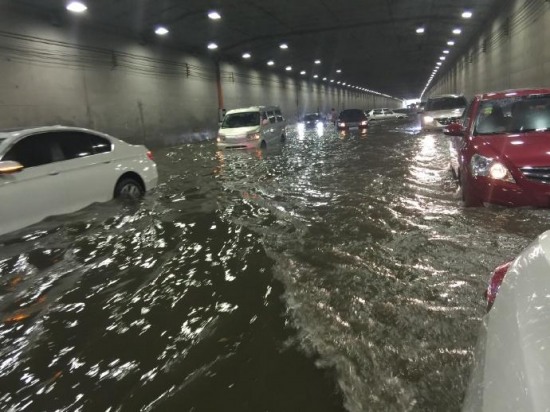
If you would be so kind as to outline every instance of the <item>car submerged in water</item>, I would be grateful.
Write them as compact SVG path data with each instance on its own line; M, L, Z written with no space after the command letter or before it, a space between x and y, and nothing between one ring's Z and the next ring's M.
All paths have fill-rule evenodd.
M484 412L549 411L550 405L550 231L546 231L520 253L516 259L499 267L492 273L486 293L488 313L484 316L475 357L475 362L470 382L463 405L463 412L478 411Z
M347 109L340 112L337 122L337 129L340 130L366 129L368 126L368 117L364 111L360 109Z
M157 185L158 174L151 152L141 145L131 145L104 133L76 127L49 126L37 128L22 129L0 132L0 235L17 230L38 222L49 216L71 213L81 209L95 202L106 202L116 197L137 198Z
M550 207L550 89L523 89L489 93L476 96L469 106L461 123L450 124L443 132L451 137L451 166L459 181L464 202L468 206L480 206L486 203L508 206L519 206Z
M421 117L421 125L424 130L440 130L451 123L455 122L461 118L467 105L467 101L465 97L461 95L454 95L450 94L446 95L435 96L428 99L424 107L423 113Z

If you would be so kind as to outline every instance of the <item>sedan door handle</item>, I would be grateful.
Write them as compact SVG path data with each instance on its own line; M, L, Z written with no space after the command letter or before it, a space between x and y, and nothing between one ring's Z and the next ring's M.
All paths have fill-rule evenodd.
M59 173L59 171L53 171L49 173L49 175L54 176L54 175L58 175Z
M107 164L111 163L111 160L106 160L108 161L104 161L103 164Z

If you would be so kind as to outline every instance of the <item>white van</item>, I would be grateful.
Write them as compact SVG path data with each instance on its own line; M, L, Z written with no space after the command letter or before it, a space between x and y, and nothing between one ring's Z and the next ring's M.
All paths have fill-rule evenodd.
M220 126L217 138L217 143L220 148L252 148L256 147L265 148L273 144L278 144L286 139L286 122L282 115L281 110L276 106L255 106L251 107L231 110L228 110Z

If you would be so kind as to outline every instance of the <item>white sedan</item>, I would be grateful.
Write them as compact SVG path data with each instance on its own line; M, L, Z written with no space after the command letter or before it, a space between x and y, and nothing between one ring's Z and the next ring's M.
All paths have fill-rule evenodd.
M49 216L70 213L83 208L95 202L103 202L118 197L138 197L157 185L158 176L156 166L151 154L144 146L131 145L106 134L82 128L54 126L0 132L0 235L17 230L40 221Z
M471 380L463 407L464 411L502 412L523 411L549 411L550 405L550 231L546 231L532 243L512 262L502 265L493 272L487 291L489 313L484 317L476 355L476 361Z
M379 120L400 119L404 119L408 117L403 113L397 113L390 109L386 108L381 108L383 109L374 109L368 112L367 115L370 121L371 120Z

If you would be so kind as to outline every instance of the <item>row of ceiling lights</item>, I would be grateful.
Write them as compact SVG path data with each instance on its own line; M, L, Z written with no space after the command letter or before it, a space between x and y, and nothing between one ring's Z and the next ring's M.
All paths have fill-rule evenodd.
M345 82L334 80L336 79L329 79L323 76L322 81L333 83L340 85L367 92L390 98L393 98L391 96L361 87L352 85ZM78 1L71 1L66 5L67 10L76 13L82 13L86 11L87 7L85 3ZM160 25L155 27L154 33L160 36L164 36L169 33L169 29L164 26ZM217 20L221 19L220 13L214 10L208 11L208 17L212 20ZM217 43L211 42L206 46L210 50L216 50L218 47ZM252 58L252 54L249 52L242 53L242 58L247 60ZM285 50L289 49L288 44L283 43L279 45L280 49ZM267 63L268 66L275 66L275 61L270 59ZM285 71L289 72L293 70L292 66L289 65L285 67ZM315 65L320 65L322 60L316 59L314 62ZM300 70L300 75L304 76L308 73L304 70ZM314 79L318 79L320 75L316 74L312 74ZM334 72L339 75L343 70L338 69Z
M421 99L427 90L443 63L446 59L448 54L450 53L450 49L444 49L435 66L420 96ZM464 19L471 19L473 16L473 12L470 10L464 10L460 16ZM462 34L462 29L456 26L452 31L453 35L457 36ZM425 28L422 26L416 29L416 33L421 34L425 33ZM456 44L455 39L447 41L447 46L451 47Z

